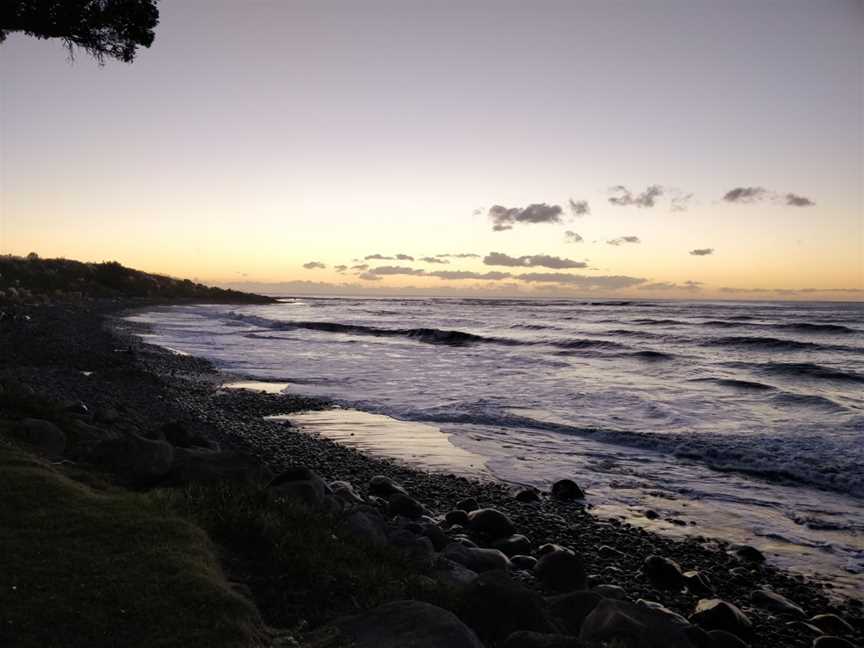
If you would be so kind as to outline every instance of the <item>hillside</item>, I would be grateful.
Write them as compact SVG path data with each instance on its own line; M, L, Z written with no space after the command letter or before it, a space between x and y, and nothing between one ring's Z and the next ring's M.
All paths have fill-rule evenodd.
M268 303L275 300L264 296L207 286L189 280L148 273L126 267L115 261L96 263L83 262L59 258L55 259L42 259L33 254L24 257L8 255L0 257L0 303L41 303L51 301L75 301L111 298L127 298L166 301L196 301L242 303Z

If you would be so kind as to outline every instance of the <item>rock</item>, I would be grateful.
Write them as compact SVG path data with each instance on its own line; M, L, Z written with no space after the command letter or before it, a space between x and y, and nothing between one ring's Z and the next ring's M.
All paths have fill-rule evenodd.
M654 586L666 589L679 591L682 588L685 582L681 569L677 562L668 558L652 555L647 557L643 563L642 571L645 576Z
M365 500L358 494L351 483L346 481L338 480L330 483L329 486L335 496L347 503L358 504L365 504Z
M463 510L469 513L478 509L479 507L478 503L475 498L465 498L459 501L456 506L457 509Z
M533 488L526 488L518 491L514 496L515 500L525 503L530 503L539 502L541 498L539 491Z
M539 558L548 553L555 551L570 551L562 546L557 544L549 543L545 543L538 548L536 554Z
M68 400L61 405L64 412L75 415L87 416L91 413L88 407L82 400Z
M267 489L276 497L289 499L301 502L312 508L328 508L328 498L331 494L330 488L318 474L305 467L299 466L286 469L269 483Z
M619 586L611 584L599 584L592 587L592 591L596 592L605 598L609 598L617 600L627 600L628 596L625 590Z
M502 645L501 643L501 648L583 648L584 645L575 637L558 634L541 633L529 631L517 631L508 636Z
M67 439L65 433L60 428L50 421L31 418L25 418L18 423L15 430L17 437L36 449L38 453L52 459L57 459L61 458L66 448Z
M835 614L828 613L814 616L809 619L808 623L818 628L826 634L831 635L845 635L854 633L854 628L847 621Z
M389 535L389 542L394 547L410 562L418 568L423 570L431 568L434 562L435 556L434 548L430 540L424 536L417 535L406 529L398 529Z
M659 515L656 511L649 509L644 512L644 516L648 519L651 520L658 519Z
M602 558L611 559L619 559L625 556L624 553L614 548L607 545L601 545L598 549L598 553Z
M105 424L112 424L116 422L120 419L120 415L118 411L110 406L97 410L94 417L96 421Z
M445 523L450 526L456 525L467 526L468 524L468 513L460 509L456 509L448 512L445 516Z
M707 630L722 630L735 635L745 640L752 635L752 624L748 617L736 606L721 599L702 599L698 601L695 611L691 617L692 622Z
M762 589L757 589L751 593L751 601L755 606L773 613L783 614L799 618L805 617L803 609L793 603L783 596L770 590Z
M442 551L450 541L450 540L441 528L433 522L423 522L421 525L421 533L432 542L435 551Z
M345 644L350 644L354 648L456 648L484 648L474 633L451 612L424 602L416 601L394 601L355 616L338 619L331 624L337 628Z
M493 540L509 536L513 534L514 530L514 526L510 519L503 513L495 509L489 508L484 508L473 511L469 513L469 526L472 531L483 534Z
M733 634L720 630L712 630L707 633L709 638L709 645L705 648L748 648L749 645L741 639Z
M368 490L370 494L388 499L392 495L399 493L407 496L407 491L400 485L389 477L382 475L376 475L371 478L368 484Z
M537 559L528 555L517 555L510 557L511 564L514 569L532 571L537 563Z
M573 635L579 635L585 619L603 599L602 595L594 591L584 590L546 598L550 612L559 623L564 631Z
M512 580L505 571L490 571L479 576L465 591L460 608L460 616L477 634L484 641L494 643L502 641L515 631L522 630L549 633L554 632L555 628L545 614L540 596Z
M684 585L691 594L698 596L705 596L710 595L713 591L712 585L706 575L700 572L691 570L682 574Z
M216 451L199 448L178 448L173 449L173 463L168 477L171 482L180 484L195 483L210 483L228 481L251 483L263 483L272 478L272 474L263 462L252 454L235 451Z
M478 574L474 571L457 562L451 560L443 556L438 556L430 573L430 575L434 580L443 585L452 589L459 591L463 590L478 578Z
M151 440L131 434L126 440L130 474L133 482L138 485L149 486L157 483L169 474L172 468L174 459L174 449L168 442Z
M388 513L391 515L415 519L425 514L426 510L422 504L413 498L403 493L397 492L388 496Z
M570 501L580 499L584 499L585 495L581 488L572 479L563 479L553 483L551 490L551 494L553 498L564 501Z
M591 645L607 642L611 645L620 645L629 648L695 648L704 644L704 640L699 641L699 630L661 611L629 602L610 599L602 599L583 621L579 636L580 640ZM617 640L620 644L612 644Z
M492 547L501 551L509 557L521 554L528 554L531 549L531 541L525 536L518 533L508 537L499 539L493 543Z
M347 514L340 524L340 530L345 534L367 545L380 547L388 545L387 529L385 521L375 513L357 510Z
M534 570L534 575L548 588L554 591L563 592L578 590L583 590L587 588L587 574L582 560L569 550L560 549L547 552L541 556Z
M510 565L508 558L503 553L496 549L488 549L472 547L467 547L457 542L453 542L446 546L443 552L444 556L478 573L494 570L508 569Z
M182 421L171 421L162 425L157 431L156 438L160 438L179 448L190 448L196 446L208 446L209 444L201 439L201 435L194 431L190 424Z
M754 547L747 545L740 545L735 547L733 552L735 556L744 561L759 564L764 563L766 559L763 553Z
M824 635L815 639L812 644L812 648L856 648L856 646L846 639L840 637L828 635Z

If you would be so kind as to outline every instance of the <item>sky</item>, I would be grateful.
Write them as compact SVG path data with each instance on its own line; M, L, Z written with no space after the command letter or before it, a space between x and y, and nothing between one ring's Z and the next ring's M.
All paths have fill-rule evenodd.
M61 43L11 35L0 50L0 252L119 262L144 270L273 292L603 297L864 299L864 0L485 1L163 0L154 44L131 63L98 63L81 51L71 61Z

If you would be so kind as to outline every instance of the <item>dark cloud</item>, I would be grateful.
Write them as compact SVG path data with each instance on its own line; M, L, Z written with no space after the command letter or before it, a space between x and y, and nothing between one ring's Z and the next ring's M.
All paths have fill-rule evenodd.
M635 236L624 236L605 241L608 245L618 246L622 244L637 244L641 243L639 237Z
M377 281L381 280L381 276L378 275L371 272L365 272L358 275L358 279L359 278L366 281Z
M520 275L514 275L514 278L528 282L551 283L564 284L590 290L597 289L606 289L613 290L631 287L644 283L647 279L627 276L590 276L562 273L524 273Z
M622 185L611 187L608 193L613 194L607 199L611 204L619 206L636 206L640 208L651 208L655 206L657 198L661 197L664 193L664 188L659 185L650 185L641 193L635 195L626 187Z
M698 248L690 251L689 254L695 256L705 256L713 254L714 250L713 248Z
M420 258L420 261L427 263L434 264L449 264L449 261L442 257L432 257L429 256Z
M680 284L673 282L658 282L646 284L639 286L639 290L674 290L697 291L702 289L702 282L692 281L687 281Z
M519 257L514 257L498 252L492 252L483 259L484 265L516 267L545 267L555 269L584 268L588 265L583 262L546 255L527 255Z
M750 288L722 287L718 290L722 292L732 294L756 294L773 293L783 295L823 293L854 294L859 294L864 295L864 288L804 288L794 289L772 288Z
M368 270L369 266L366 264L358 264L360 265L355 265L351 266L350 270L360 271L364 271Z
M442 271L444 270L426 273L430 276L446 280L460 280L475 279L495 281L511 278L513 276L509 273L492 271L484 273L480 273L471 271Z
M575 216L579 217L590 214L590 207L588 202L584 200L576 201L575 202L571 197L568 202L571 213Z
M345 272L348 268L348 266L346 265L338 265L333 268L338 272L341 273Z
M806 207L815 205L815 203L810 199L806 197L797 195L793 193L786 193L784 199L785 197L785 204L789 206Z
M565 231L565 243L578 243L583 241L583 237L577 233L573 231L567 230L569 231Z
M484 210L483 208L477 208L472 211L472 215L476 216L482 214Z
M385 256L377 253L364 257L364 260L395 260L395 258L391 256Z
M309 270L316 269L326 269L326 264L316 261L309 261L311 262L304 263L302 267Z
M414 261L414 257L411 256L406 254L397 254L395 258L397 260Z
M481 256L480 254L468 253L450 253L446 254L436 254L435 256L438 258L480 258Z
M670 197L670 211L675 212L683 212L687 210L694 196L694 193L683 193L675 190Z
M370 269L368 274L380 275L412 275L416 276L425 274L425 271L421 269L417 269L403 266L381 266Z
M564 209L559 205L551 205L544 203L535 203L523 208L509 208L499 205L495 205L490 208L488 214L493 222L493 231L500 231L512 229L515 224L560 223Z
M723 196L723 200L727 202L738 203L751 203L760 201L770 196L770 192L766 189L762 187L738 187L729 191Z

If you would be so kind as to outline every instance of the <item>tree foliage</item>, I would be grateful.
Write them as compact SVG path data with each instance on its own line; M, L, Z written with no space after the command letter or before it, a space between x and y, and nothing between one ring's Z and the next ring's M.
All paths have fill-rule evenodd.
M102 62L107 57L129 62L133 61L138 47L148 47L152 44L159 14L156 4L159 0L0 0L0 43L10 32L21 32L40 39L60 38L72 53L74 46L80 47Z

